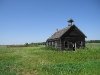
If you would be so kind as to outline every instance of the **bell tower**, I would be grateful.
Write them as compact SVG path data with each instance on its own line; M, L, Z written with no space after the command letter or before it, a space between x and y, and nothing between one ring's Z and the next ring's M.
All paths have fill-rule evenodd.
M68 22L68 26L72 26L74 21L72 20L74 19L70 19L66 22Z

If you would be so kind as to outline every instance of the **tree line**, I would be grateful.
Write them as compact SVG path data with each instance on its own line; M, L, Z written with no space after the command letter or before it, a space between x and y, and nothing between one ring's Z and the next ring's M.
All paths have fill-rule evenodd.
M23 45L28 46L37 46L42 45L46 45L46 42L40 42L36 43L26 43Z
M40 42L36 43L27 43L20 45L5 45L8 47L33 47L36 46L34 47L41 45L45 45L47 43L45 42Z
M26 43L22 45L5 45L8 47L34 47L42 45L46 45L46 42L39 42L37 43ZM100 43L100 40L86 40L86 43Z
M100 43L100 40L87 40L86 43Z

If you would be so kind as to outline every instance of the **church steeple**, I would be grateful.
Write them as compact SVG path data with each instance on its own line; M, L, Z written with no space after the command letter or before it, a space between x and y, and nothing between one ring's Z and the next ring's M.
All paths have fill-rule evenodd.
M68 22L68 26L72 26L74 21L72 20L74 19L70 19L66 22Z

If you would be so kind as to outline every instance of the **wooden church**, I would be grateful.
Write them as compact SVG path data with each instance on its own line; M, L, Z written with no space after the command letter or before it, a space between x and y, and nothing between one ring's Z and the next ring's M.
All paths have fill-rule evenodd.
M77 26L72 23L75 22L71 19L69 20L68 21L68 27L66 27L60 30L57 30L52 36L48 38L46 42L46 46L49 46L57 48L63 50L74 50L78 48L84 48L85 46L85 40L86 36L85 35Z

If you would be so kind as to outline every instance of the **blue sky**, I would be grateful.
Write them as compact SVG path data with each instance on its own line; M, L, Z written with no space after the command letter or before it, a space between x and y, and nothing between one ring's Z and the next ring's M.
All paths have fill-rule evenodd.
M67 27L67 20L70 18L74 19L75 22L74 22L76 26L82 30L86 35L87 36L86 40L96 39L100 39L100 0L0 0L0 44L22 44L28 42L28 43L35 42L40 42L44 41L55 32L57 28L60 29Z

